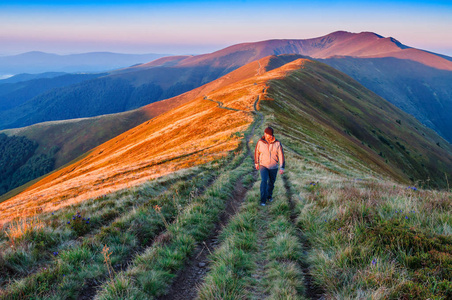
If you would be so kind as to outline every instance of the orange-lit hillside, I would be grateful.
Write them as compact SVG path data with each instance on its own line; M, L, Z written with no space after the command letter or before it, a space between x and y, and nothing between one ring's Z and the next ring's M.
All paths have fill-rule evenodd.
M238 146L242 137L236 133L245 131L254 119L252 113L256 101L265 90L267 80L282 76L288 71L299 67L303 60L298 60L281 68L265 73L268 58L244 67L212 83L218 89L204 95L202 91L210 92L213 88L200 87L193 100L136 127L94 149L83 159L41 180L20 194L0 204L1 225L17 216L30 216L37 210L50 211L95 197L139 184L151 179L182 169L205 163L224 156Z

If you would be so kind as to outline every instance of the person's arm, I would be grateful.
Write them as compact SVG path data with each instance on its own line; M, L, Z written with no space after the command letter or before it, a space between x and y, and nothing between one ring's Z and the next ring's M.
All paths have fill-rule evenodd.
M282 174L284 173L285 165L285 160L283 148L281 143L280 142L279 152L278 154L279 158L280 170L280 174Z
M260 169L259 168L259 145L260 139L256 144L254 156L254 161L256 170Z

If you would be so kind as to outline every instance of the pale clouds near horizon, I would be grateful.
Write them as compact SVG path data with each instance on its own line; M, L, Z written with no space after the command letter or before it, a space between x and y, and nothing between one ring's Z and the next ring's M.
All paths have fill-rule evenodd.
M427 5L421 6L414 1L402 1L396 4L387 1L377 5L348 1L344 4L339 1L327 1L329 5L318 5L319 1L301 2L292 1L234 2L234 5L216 2L196 2L174 1L167 4L163 3L135 5L107 6L100 5L94 6L21 6L1 7L0 12L0 54L10 54L36 50L63 54L96 51L105 51L135 53L169 53L178 54L211 52L236 43L273 39L304 39L317 37L339 30L354 32L371 31L386 37L390 36L409 46L452 56L452 5Z

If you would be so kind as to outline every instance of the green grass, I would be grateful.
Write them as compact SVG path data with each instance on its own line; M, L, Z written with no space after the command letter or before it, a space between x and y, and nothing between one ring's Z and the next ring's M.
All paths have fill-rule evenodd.
M291 210L282 180L280 177L274 191L275 201L266 207L259 207L259 180L248 193L240 210L223 230L220 236L221 245L210 257L211 270L205 279L198 292L198 299L260 299L264 297L271 299L304 299L304 291L303 274L300 264L300 259L302 255L302 245L297 235L295 226L290 222Z
M168 241L156 242L143 253L135 258L128 270L119 273L102 287L96 299L111 299L116 296L115 291L120 289L121 282L114 278L120 276L128 278L136 293L151 298L165 294L175 274L184 264L195 248L196 244L202 242L209 234L213 228L230 195L234 188L234 184L240 177L249 172L252 167L252 162L248 158L244 164L235 169L226 172L220 175L212 186L207 189L204 195L194 198L192 202L167 228ZM134 299L134 295L125 299Z
M326 291L327 296L334 298L417 299L447 299L451 297L452 270L450 266L452 255L452 241L449 230L452 219L449 209L443 208L443 203L448 203L451 197L450 193L408 189L404 186L376 179L354 181L325 176L315 186L310 184L314 178L302 172L303 168L299 167L289 170L288 177L296 191L297 223L311 247L307 257L315 283ZM303 163L298 161L295 165L299 166ZM290 158L297 161L295 157Z
M213 171L209 173L201 173L189 181L179 181L172 184L166 192L148 200L140 206L134 207L127 214L123 214L107 225L101 227L92 235L88 236L81 240L70 240L61 244L57 255L53 255L48 261L40 261L46 268L41 267L31 275L11 284L5 292L7 298L15 298L25 295L32 297L39 295L59 295L68 298L76 298L81 286L87 280L103 280L108 272L102 253L103 246L107 243L112 251L111 264L116 268L133 253L149 243L158 234L165 228L161 214L169 222L175 219L178 214L189 205L194 191L205 185L214 175ZM162 206L160 214L155 209L156 205ZM54 284L59 281L59 285Z
M258 203L258 185L257 182L247 194L244 202L239 212L230 221L219 236L221 243L220 247L210 256L210 270L198 292L198 299L248 299L248 293L247 289L250 284L252 272L257 268L256 263L256 253L258 250L259 210Z
M275 201L269 206L270 220L266 235L267 244L265 250L268 263L266 267L266 276L265 287L270 299L305 299L306 292L304 284L304 276L301 266L303 255L303 247L298 230L291 221L292 210L289 201L290 194L285 189L282 178L275 183L274 197Z

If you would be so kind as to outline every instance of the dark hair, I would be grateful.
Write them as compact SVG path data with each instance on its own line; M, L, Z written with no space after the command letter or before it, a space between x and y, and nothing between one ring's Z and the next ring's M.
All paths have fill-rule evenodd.
M267 127L264 131L264 133L268 134L273 136L273 128L269 127Z

